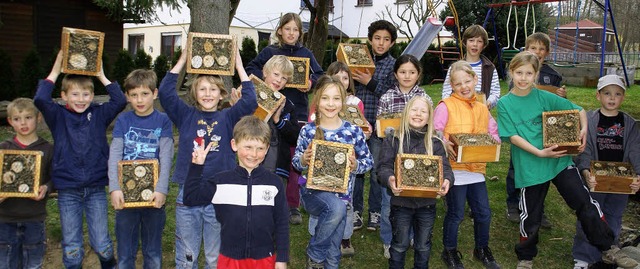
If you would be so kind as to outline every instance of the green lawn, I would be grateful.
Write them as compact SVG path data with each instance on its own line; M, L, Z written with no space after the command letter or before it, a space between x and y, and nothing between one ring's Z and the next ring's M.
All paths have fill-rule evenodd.
M546 212L553 224L553 229L541 231L538 258L533 262L537 268L570 268L573 263L571 253L575 221L575 217L559 196L556 190L552 187L546 201ZM514 268L517 262L513 248L519 237L517 224L508 222L505 217L505 185L504 180L508 164L509 144L503 143L501 153L501 162L487 164L487 176L498 176L500 180L487 182L493 214L490 245L497 260L504 268ZM353 257L342 259L341 268L383 268L387 266L386 261L382 255L382 246L377 232L363 230L354 233L352 240L357 254ZM49 217L47 221L47 231L49 242L49 249L47 257L47 268L59 268L61 252L59 245L61 237L58 212L55 199L49 199ZM178 188L173 184L167 200L167 222L163 239L165 268L174 268L174 261L175 200ZM305 214L303 225L291 226L291 257L290 268L304 268L305 248L309 239L306 223L309 219ZM462 223L460 232L459 249L463 256L463 261L468 268L482 268L481 264L473 259L472 255L474 243L472 222L467 218ZM438 214L432 240L432 258L430 264L432 268L446 268L440 259L442 248L442 223L444 216L442 199L438 203ZM595 96L595 89L568 87L568 98L584 108L589 110L599 107ZM640 99L640 86L633 86L627 91L626 100L621 109L640 119L640 103L635 101ZM424 86L428 94L436 101L440 100L441 85ZM13 134L10 127L2 126L0 130L0 139L5 139ZM113 232L113 210L109 210L110 226ZM51 140L49 133L41 132L43 136ZM411 264L412 254L409 253L407 265ZM506 93L506 84L502 83L503 93ZM89 253L86 257L95 259L95 255Z

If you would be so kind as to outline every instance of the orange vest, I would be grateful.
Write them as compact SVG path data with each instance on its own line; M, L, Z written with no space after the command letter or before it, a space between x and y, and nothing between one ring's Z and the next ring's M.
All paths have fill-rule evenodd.
M447 140L449 139L449 135L453 133L488 133L489 117L489 111L487 106L476 100L475 94L471 100L462 99L456 94L452 94L450 97L440 101L445 103L448 111L448 120L444 130L444 135ZM451 162L451 166L453 170L462 170L485 174L486 172L486 163L461 163Z

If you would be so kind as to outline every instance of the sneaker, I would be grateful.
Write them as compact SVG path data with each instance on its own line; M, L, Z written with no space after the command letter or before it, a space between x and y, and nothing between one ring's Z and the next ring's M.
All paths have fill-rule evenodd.
M616 246L612 246L609 250L602 252L602 259L605 263L610 264L615 264L623 268L632 268L637 267L638 263L623 252Z
M307 256L306 269L324 269L324 264L320 262L316 262L311 259L311 258Z
M478 260L482 262L485 268L490 269L500 269L500 267L495 260L492 254L491 249L487 246L488 247L478 248L474 249L474 257Z
M362 217L360 211L354 211L354 215L353 226L354 231L357 230L361 229L363 225L363 222Z
M291 209L290 210L290 215L289 220L290 224L297 225L301 224L302 222L302 218L301 213L298 208L293 208Z
M589 268L589 264L587 262L580 260L575 260L574 258L575 263L574 264L574 269L587 269Z
M519 223L520 221L520 215L519 211L518 206L517 204L511 205L513 204L507 204L507 211L506 216L508 220L515 223Z
M550 229L552 228L552 224L551 223L545 214L542 215L541 223L541 227L546 229Z
M369 215L369 219L367 227L368 230L375 231L380 227L380 220L381 214L378 212L370 212Z
M384 244L383 245L383 255L386 259L390 259L390 245Z
M533 267L533 261L531 260L519 260L517 265L516 269L532 269Z
M343 257L347 257L352 256L355 254L355 250L352 245L350 241L350 239L343 239L340 246L341 254Z
M461 260L462 256L460 252L456 249L449 249L451 250L444 249L441 257L449 269L461 269L465 268Z

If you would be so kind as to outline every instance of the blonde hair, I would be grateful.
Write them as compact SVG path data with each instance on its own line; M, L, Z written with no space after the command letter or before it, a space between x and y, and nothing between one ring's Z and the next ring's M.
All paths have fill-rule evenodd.
M323 75L318 79L316 83L316 87L314 91L314 96L310 105L309 108L316 111L316 120L315 118L316 130L314 139L324 140L324 133L320 127L322 118L319 108L319 103L323 93L330 87L334 86L338 89L340 93L342 106L340 112L344 113L346 107L345 103L346 99L346 93L344 87L340 81L336 76L332 77L327 75Z
M286 56L282 55L274 55L267 61L263 67L263 74L271 72L275 70L280 71L284 77L286 77L288 81L293 77L293 65L291 61Z
M285 14L281 17L279 21L278 26L276 29L276 34L279 44L277 45L282 46L285 44L284 40L280 34L277 32L283 28L285 24L289 23L290 21L294 21L296 24L298 28L299 35L298 39L296 43L300 43L303 37L303 31L302 22L300 17L298 14L290 12Z
M543 44L545 47L547 52L549 52L550 48L550 37L546 34L541 32L537 32L528 36L525 41L525 50L529 48L531 44L539 43Z
M207 75L199 74L201 75L191 76L186 83L188 85L190 84L189 96L189 100L191 104L200 110L202 109L200 105L197 101L197 87L199 83L205 80L211 84L216 86L219 88L221 97L223 98L227 96L227 92L224 86L224 82L220 76L216 75ZM219 100L217 106L219 109L223 104L222 100Z
M528 64L532 64L535 74L534 83L537 83L540 67L540 62L537 56L529 51L524 51L519 53L510 61L509 66L509 72L512 72L519 67L524 66ZM510 73L509 82L511 84L512 76Z
M346 72L348 74L349 80L349 88L345 89L347 93L353 94L355 93L354 89L355 89L354 83L351 72L346 64L342 62L337 61L332 63L331 63L328 68L326 74L332 76L337 74L342 71Z
M7 113L7 117L10 118L16 114L21 112L23 111L32 112L36 117L39 113L39 111L34 104L33 100L29 98L24 98L20 97L22 98L17 98L8 104L6 109Z
M450 84L453 85L453 73L458 71L462 71L469 75L473 77L477 77L477 75L469 63L463 60L459 60L451 65L449 68L449 72L450 74L449 78L450 80Z
M481 26L476 24L477 25L472 25L470 26L463 32L462 37L463 46L466 48L466 43L468 39L476 37L480 37L483 41L483 49L487 47L488 45L488 34L485 29Z
M91 77L82 75L68 74L64 76L64 77L61 84L61 91L63 92L67 92L71 87L75 86L83 90L88 90L93 93L94 91L94 85Z
M157 76L154 71L146 69L137 69L129 73L125 79L123 87L126 93L127 91L140 87L146 87L153 91L157 88Z
M236 124L233 129L233 138L237 143L244 140L257 140L263 143L268 145L270 143L271 131L268 125L263 121L253 115L249 115L241 118Z
M402 121L401 125L397 131L395 131L394 135L399 141L399 149L398 154L404 153L404 148L403 146L406 140L407 145L410 145L410 132L411 128L409 124L409 113L414 104L418 101L423 101L427 105L429 113L428 117L427 126L426 124L427 129L424 138L424 143L427 155L433 155L433 146L432 139L434 131L433 126L433 108L431 104L426 97L422 96L415 96L409 100L402 113Z

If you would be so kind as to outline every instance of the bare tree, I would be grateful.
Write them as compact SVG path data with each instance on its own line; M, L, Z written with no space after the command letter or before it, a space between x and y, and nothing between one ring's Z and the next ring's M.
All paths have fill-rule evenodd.
M310 13L309 29L303 41L305 47L312 51L318 63L323 63L324 60L325 44L327 40L328 32L328 22L329 4L329 0L315 0L313 4L308 0L303 0Z
M430 16L437 16L435 8L443 2L443 0L427 1L415 0L411 0L402 5L398 4L385 5L385 10L376 14L378 18L388 20L395 25L399 33L405 36L411 40L414 36L411 25L418 26L414 29L420 28Z

